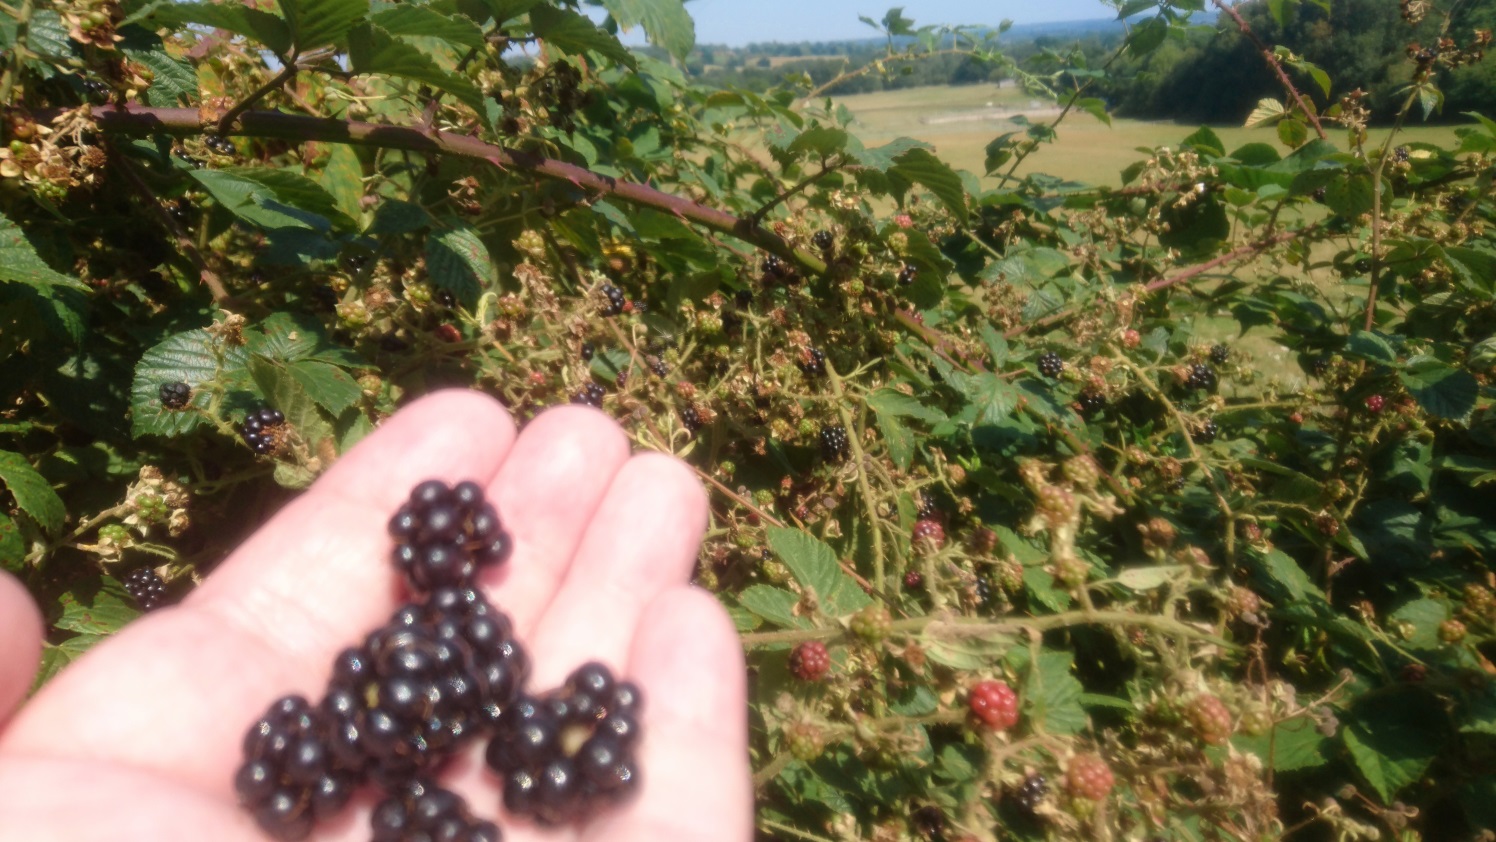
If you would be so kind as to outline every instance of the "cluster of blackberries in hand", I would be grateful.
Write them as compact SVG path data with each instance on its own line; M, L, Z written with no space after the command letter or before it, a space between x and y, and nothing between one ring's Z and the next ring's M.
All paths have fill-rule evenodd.
M590 382L571 398L571 403L601 408L603 399L606 393L604 388L596 382Z
M817 377L824 376L826 372L826 358L824 352L815 348L811 348L802 352L797 364L801 371L808 377Z
M611 284L604 284L600 290L607 301L601 311L602 315L607 317L616 316L622 313L628 301L621 289Z
M123 586L142 611L151 611L160 605L166 596L165 583L153 568L139 568L130 572L123 581Z
M1058 353L1052 351L1043 353L1038 359L1038 369L1045 377L1056 378L1063 372L1065 365L1063 360Z
M1187 389L1208 391L1213 390L1217 384L1217 376L1210 366L1203 363L1196 363L1191 366L1185 384Z
M160 402L166 409L179 410L186 407L191 397L191 387L185 382L163 383L159 388L158 394Z
M827 425L822 428L819 434L819 445L823 457L829 461L843 461L849 453L849 441L846 429L839 425Z
M477 484L430 481L418 485L388 524L396 545L392 557L416 597L357 645L338 654L325 696L317 704L295 694L276 701L244 738L244 761L234 779L240 801L269 835L282 840L305 839L316 822L342 810L358 787L371 781L387 791L373 815L374 842L437 840L496 842L502 837L494 823L475 819L461 798L434 785L431 778L454 752L477 737L492 737L495 745L510 746L523 741L521 708L538 700L521 694L531 663L514 636L509 618L474 590L478 570L506 559L510 545L496 512ZM536 787L522 792L506 768L505 803L524 804L528 793L538 809L509 809L551 823L586 817L598 806L614 802L633 788L638 776L630 750L638 735L638 689L614 680L604 667L591 663L577 671L564 689L539 697L556 722ZM584 739L576 731L590 725Z
M240 427L240 433L245 443L258 455L267 455L273 452L277 445L277 429L285 423L285 416L281 411L266 407L249 413Z
M616 802L636 789L639 780L632 751L639 735L640 692L632 683L616 681L606 666L590 662L573 671L562 688L543 695L523 697L505 711L486 753L487 764L503 778L503 804L510 813L533 818L549 826L584 819L600 808Z

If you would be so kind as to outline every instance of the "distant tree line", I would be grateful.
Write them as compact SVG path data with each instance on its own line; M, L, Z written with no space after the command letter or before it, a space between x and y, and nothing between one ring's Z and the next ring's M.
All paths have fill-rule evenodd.
M1215 124L1240 124L1263 97L1283 98L1283 91L1254 45L1224 16L1213 26L1201 26L1171 36L1153 52L1114 61L1106 78L1095 81L1089 93L1103 98L1121 116ZM1441 21L1432 15L1415 29L1402 20L1398 3L1387 0L1331 0L1329 13L1307 2L1290 11L1285 25L1279 26L1263 0L1253 0L1237 7L1262 42L1286 47L1326 71L1334 83L1327 98L1304 72L1289 71L1303 94L1324 109L1355 89L1364 90L1376 122L1390 121L1402 103L1412 70L1405 54L1409 44L1434 45ZM845 71L886 57L887 43L873 38L867 41L752 44L745 48L701 47L687 62L687 71L705 83L762 92L773 86L808 78L813 87L823 85ZM844 95L931 85L961 85L1003 81L1005 74L1000 66L958 54L920 60L886 62L887 71L851 78L827 92ZM1005 52L1018 63L1044 70L1056 54L1082 54L1088 67L1099 67L1122 42L1122 29L1100 27L1077 36L1045 34L1004 44ZM1469 110L1496 114L1496 59L1441 72L1439 84L1446 97L1441 114L1449 119ZM1496 3L1461 3L1450 34L1461 43L1469 43L1474 30L1496 28Z

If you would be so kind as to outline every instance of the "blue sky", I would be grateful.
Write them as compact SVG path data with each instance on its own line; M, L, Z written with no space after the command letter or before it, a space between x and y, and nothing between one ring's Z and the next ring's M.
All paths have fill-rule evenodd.
M695 0L686 5L696 23L698 43L739 46L751 42L779 41L784 42L841 40L873 36L877 33L857 19L860 14L879 21L892 6L904 6L904 15L919 24L997 24L1006 18L1018 23L1038 23L1115 17L1114 9L1097 0L705 0Z

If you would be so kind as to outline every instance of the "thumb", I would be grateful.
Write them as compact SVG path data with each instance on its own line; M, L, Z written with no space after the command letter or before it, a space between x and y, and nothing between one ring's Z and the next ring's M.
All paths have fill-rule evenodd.
M20 581L0 570L0 727L1 729L32 684L40 658L42 639L42 625L40 612Z

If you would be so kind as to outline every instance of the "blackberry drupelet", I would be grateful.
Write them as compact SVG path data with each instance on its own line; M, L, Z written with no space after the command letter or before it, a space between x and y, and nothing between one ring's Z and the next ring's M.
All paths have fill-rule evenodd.
M487 764L502 777L504 806L511 814L530 817L546 826L588 819L598 808L618 802L629 795L639 784L638 766L631 752L639 735L640 692L632 683L616 681L606 666L589 662L572 673L563 687L541 697L523 696L504 713L486 753Z
M911 264L905 264L900 270L897 275L897 283L902 286L907 286L913 284L918 276L918 268Z
M603 399L606 394L605 389L599 384L595 382L590 382L571 398L571 403L575 404L591 406L595 408L601 408Z
M475 819L460 795L441 788L427 778L417 778L403 783L375 808L372 818L373 842L499 842L503 837L495 823Z
M819 443L821 452L824 458L830 461L843 461L849 453L849 441L846 429L839 425L827 425L822 428L819 434Z
M1209 391L1214 389L1218 383L1216 373L1205 363L1196 363L1191 366L1185 384L1187 389Z
M363 779L358 766L345 763L330 749L330 721L323 710L311 706L304 697L293 695L277 700L247 734L243 742L244 762L235 774L234 786L241 805L251 812L262 829L278 840L298 840L307 837L314 823L339 811Z
M602 315L607 317L616 316L622 313L627 300L622 290L611 284L605 284L601 287L601 291L607 300L601 311Z
M333 678L321 708L332 724L330 751L339 763L366 771L379 784L391 786L434 769L467 740L492 728L515 700L529 669L529 658L514 638L510 620L471 589L444 588L434 591L424 602L410 603L398 609L387 624L369 634L361 646L346 649L336 658Z
M239 429L244 442L258 455L268 455L274 452L278 444L277 430L285 423L285 417L280 411L266 407L250 412Z
M184 408L188 405L191 395L191 387L185 382L162 383L158 391L159 400L166 409L179 410Z
M505 562L512 547L511 539L503 529L496 508L484 499L482 488L469 480L450 487L437 479L420 483L388 523L388 532L395 541L393 560L414 592L423 593L446 587L469 587L478 568Z
M139 568L130 572L123 581L123 586L142 611L150 611L160 606L166 595L164 582L153 568Z
M828 251L832 249L835 243L834 235L830 231L822 230L816 232L812 238L812 242L815 247L822 251Z
M1045 376L1051 378L1056 378L1064 371L1065 363L1058 353L1052 351L1043 353L1038 359L1038 370Z
M1229 348L1223 344L1215 344L1210 350L1209 355L1212 362L1217 365L1224 365L1228 362L1230 354Z
M801 352L797 365L807 377L820 377L826 374L825 356L824 352L816 348L810 348Z

